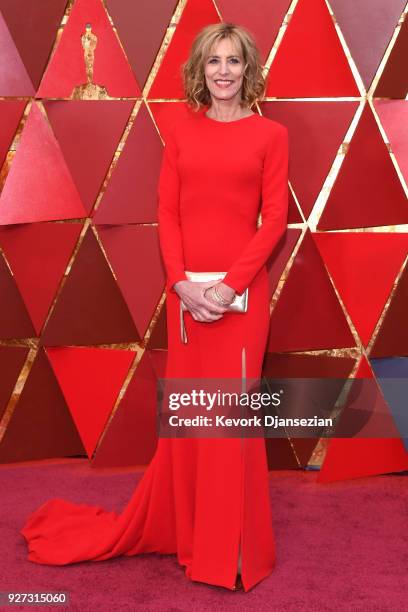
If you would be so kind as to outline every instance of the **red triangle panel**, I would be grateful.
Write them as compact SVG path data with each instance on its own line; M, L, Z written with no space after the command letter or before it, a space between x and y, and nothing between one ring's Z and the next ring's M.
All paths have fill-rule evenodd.
M347 311L351 318L364 345L368 344L380 316L392 289L393 284L408 253L408 234L398 233L359 232L355 233L331 233L324 234L316 232L313 236Z
M140 89L138 85L118 40L113 30L103 4L100 0L75 0L70 15L59 42L45 72L36 97L65 98L70 98L76 87L87 83L87 77L84 58L84 49L81 42L81 38L85 33L85 24L90 22L92 32L97 38L94 50L94 58L92 82L106 89L109 97L137 97L141 95Z
M292 15L283 38L268 73L267 97L341 97L360 96L359 92L345 54L326 4L325 0L299 0Z
M37 223L0 227L0 246L4 250L8 262L13 272L14 278L26 305L36 330L36 334L39 335L44 322L73 252L83 225L78 223Z
M16 153L0 197L0 224L12 224L61 219L78 218L86 216L85 211L78 192L74 184L56 139L36 103L33 101Z
M62 347L64 348L48 348L47 353L88 455L91 457L98 440L109 417L135 355L134 351L124 350Z

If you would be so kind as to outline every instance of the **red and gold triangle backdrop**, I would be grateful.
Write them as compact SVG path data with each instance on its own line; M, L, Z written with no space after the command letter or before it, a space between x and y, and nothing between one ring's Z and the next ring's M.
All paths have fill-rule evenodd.
M265 376L375 378L373 363L387 362L388 372L408 358L408 219L407 186L408 169L407 90L408 17L405 0L156 0L0 0L0 157L1 161L0 252L0 463L66 456L86 455L94 466L147 465L156 449L156 381L163 376L166 360L166 326L165 279L157 235L157 181L168 122L186 110L179 70L196 33L209 22L232 21L251 29L258 42L267 77L267 94L257 111L288 126L290 138L290 210L287 237L269 261L271 300L270 332L264 370ZM319 468L321 481L408 470L408 454L400 437L385 439L289 439L267 440L269 468Z

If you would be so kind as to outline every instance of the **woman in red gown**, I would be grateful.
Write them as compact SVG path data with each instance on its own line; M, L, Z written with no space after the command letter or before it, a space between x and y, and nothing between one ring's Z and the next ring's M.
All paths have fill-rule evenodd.
M265 263L286 230L288 202L288 132L285 126L249 110L265 89L258 52L250 33L237 25L221 23L205 27L196 38L183 71L188 107L199 101L199 111L189 110L167 133L159 183L159 238L167 276L168 353L166 378L237 379L260 379L269 325L269 285ZM175 554L189 579L234 589L242 585L245 592L271 573L276 559L268 484L268 473L264 438L180 438L160 437L154 457L121 514L56 498L47 501L29 516L21 532L27 542L30 562L61 565L87 560L98 561L118 556L152 552ZM216 283L218 294L214 292L214 283L189 282L184 271L226 271L226 277ZM248 287L248 310L244 313L227 312L227 304ZM188 308L184 315L188 343L180 338L180 298ZM257 228L259 210L263 224Z

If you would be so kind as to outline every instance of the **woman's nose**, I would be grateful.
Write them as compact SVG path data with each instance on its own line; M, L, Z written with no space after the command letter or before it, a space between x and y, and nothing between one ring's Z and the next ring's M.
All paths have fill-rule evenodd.
M220 71L220 75L224 77L228 76L229 72L227 60L223 61L221 59Z

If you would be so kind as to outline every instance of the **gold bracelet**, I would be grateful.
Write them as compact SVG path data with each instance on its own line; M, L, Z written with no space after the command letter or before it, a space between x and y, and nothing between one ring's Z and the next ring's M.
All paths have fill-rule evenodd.
M215 284L213 287L214 288L214 292L217 297L217 298L221 304L222 303L225 306L229 305L232 302L227 300L219 293L219 292Z
M224 306L224 301L222 297L222 296L219 295L214 285L213 287L212 285L213 292L213 296L215 299L215 301Z
M213 289L213 293L212 295L216 302L223 305L223 303L215 289L214 285L213 287L210 288Z

